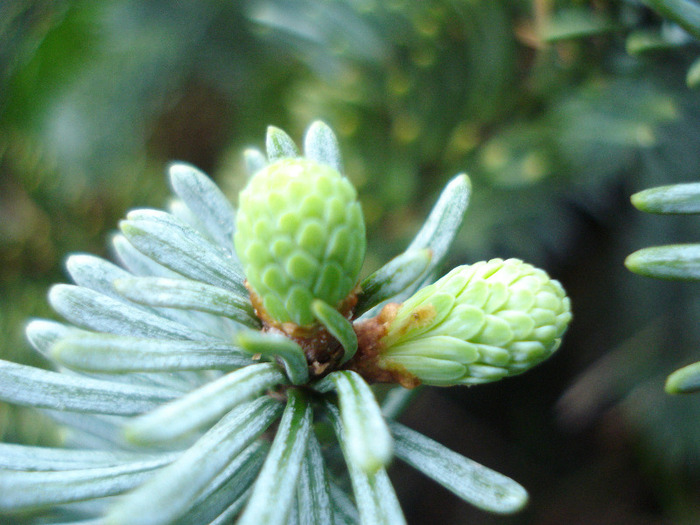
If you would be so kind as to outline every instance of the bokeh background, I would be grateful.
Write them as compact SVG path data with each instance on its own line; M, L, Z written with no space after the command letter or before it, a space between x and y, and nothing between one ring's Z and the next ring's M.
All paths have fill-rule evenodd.
M169 192L164 174L170 160L189 161L209 173L233 200L244 182L241 152L248 146L262 147L266 126L276 124L298 140L312 120L323 119L339 133L347 174L359 189L370 235L366 272L401 251L417 230L441 188L457 172L468 171L475 187L471 207L446 267L494 257L518 257L545 268L570 291L576 318L556 357L527 374L478 388L424 389L403 417L404 422L471 458L515 478L530 490L531 505L515 517L492 516L471 507L400 463L390 471L410 523L572 525L697 524L700 520L700 396L670 397L662 389L667 373L700 357L700 284L659 282L630 274L623 266L624 257L635 249L662 243L698 241L700 219L646 216L629 205L629 194L652 186L697 180L700 175L700 91L692 89L692 65L700 53L697 39L638 0L324 0L153 0L3 0L0 7L0 358L43 366L23 339L23 323L31 316L52 316L44 299L50 283L67 280L62 263L67 253L90 252L109 257L107 237L129 207L164 205ZM46 445L60 439L60 431L34 413L0 403L0 440Z

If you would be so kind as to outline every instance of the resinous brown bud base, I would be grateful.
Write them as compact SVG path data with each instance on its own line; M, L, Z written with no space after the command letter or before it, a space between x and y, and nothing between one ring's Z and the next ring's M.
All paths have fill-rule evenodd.
M305 326L301 326L292 322L280 322L272 318L266 311L260 298L246 281L250 296L255 313L263 325L262 331L281 334L293 340L302 347L309 367L309 376L313 379L318 379L337 369L344 353L342 346L327 330L320 322ZM338 307L338 311L347 318L351 320L357 301L357 293L360 289L354 289L343 301Z
M384 367L380 366L379 359L382 348L382 340L387 333L388 328L395 317L401 305L396 303L389 303L383 307L378 316L355 324L354 329L358 338L358 349L356 354L345 367L358 373L370 383L397 383L406 388L410 389L418 386L422 383L417 377L409 372L402 366L396 363ZM426 317L431 317L430 313L427 309L414 311L411 320L418 324L426 323Z
M396 303L389 303L380 312L378 316L353 325L358 339L358 349L354 357L341 368L355 371L370 383L396 383L406 388L414 388L421 384L420 380L400 365L393 365L383 368L379 366L379 357L381 350L381 339L386 335L388 327L396 315L400 305ZM281 323L275 320L266 312L258 295L246 283L255 312L263 325L262 331L281 334L293 340L302 347L309 367L309 376L313 379L318 379L339 368L344 353L341 345L319 322L304 327L291 322ZM346 318L351 319L357 302L358 286L343 302L338 309ZM416 311L413 318L419 325L421 320L426 321L425 316Z

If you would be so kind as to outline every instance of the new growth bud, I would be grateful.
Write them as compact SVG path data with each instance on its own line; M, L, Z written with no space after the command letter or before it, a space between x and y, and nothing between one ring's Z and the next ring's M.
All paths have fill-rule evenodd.
M494 260L456 268L435 283L422 289L400 306L387 322L385 334L380 341L377 366L400 376L407 373L425 384L442 386L485 383L521 373L548 358L559 346L563 335L571 319L570 301L559 282L550 278L544 271L516 259Z
M300 326L311 325L315 319L310 306L314 299L319 299L339 310L352 294L363 262L366 244L363 214L353 185L334 168L305 158L282 159L257 172L240 195L240 202L234 239L235 247L243 266L258 314L265 319L280 323L290 322Z

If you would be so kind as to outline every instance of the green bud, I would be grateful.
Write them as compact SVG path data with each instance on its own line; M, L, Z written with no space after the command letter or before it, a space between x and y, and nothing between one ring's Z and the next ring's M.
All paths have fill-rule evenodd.
M364 257L366 245L364 219L355 189L335 168L304 158L279 160L257 172L241 193L234 242L259 314L266 319L280 323L292 322L300 326L311 325L315 320L311 307L313 300L319 299L340 310L355 288Z
M544 271L516 259L494 260L458 267L433 284L422 289L400 306L387 324L387 330L380 343L379 367L388 370L404 370L425 384L444 386L483 383L522 373L550 356L559 346L571 318L570 301L560 283L550 278Z

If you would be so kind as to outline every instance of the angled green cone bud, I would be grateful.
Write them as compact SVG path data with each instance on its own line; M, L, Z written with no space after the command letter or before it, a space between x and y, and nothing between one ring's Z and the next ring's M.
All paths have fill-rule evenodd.
M415 382L441 386L485 383L521 373L548 358L559 346L563 335L572 317L569 299L559 282L550 278L544 271L516 259L494 260L456 268L435 283L422 289L401 305L389 305L381 315L386 331L380 342L377 366L381 369L395 372L395 380L403 374ZM411 380L404 378L403 383L411 385Z
M241 194L234 239L236 251L242 263L257 313L266 321L274 323L293 323L299 326L311 325L316 320L311 308L313 300L318 299L342 311L350 307L365 253L366 243L364 219L355 189L350 182L332 167L306 158L284 158L264 167L253 176Z

